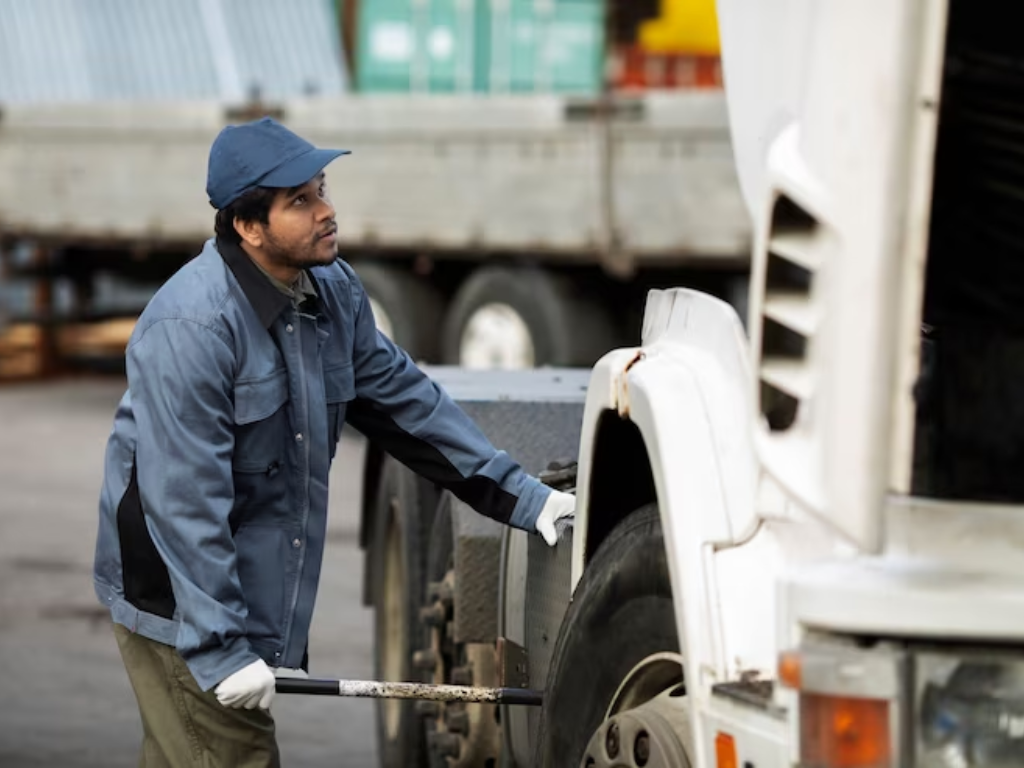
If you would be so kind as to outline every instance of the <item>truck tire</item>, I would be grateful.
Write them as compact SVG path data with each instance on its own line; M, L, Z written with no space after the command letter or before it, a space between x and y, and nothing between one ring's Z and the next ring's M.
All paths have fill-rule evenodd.
M583 575L559 633L546 683L540 730L532 764L537 768L567 768L579 765L590 738L599 727L618 687L635 665L656 652L677 652L679 647L666 552L656 503L640 508L621 522L601 545Z
M437 362L440 344L437 330L440 326L443 313L443 300L427 278L418 276L400 266L361 260L351 264L361 281L371 302L378 328L416 361Z
M542 269L489 266L477 270L459 288L448 311L444 324L442 357L443 363L476 369L487 368L512 369L548 366L590 366L603 354L616 345L612 322L605 308L588 296L568 278Z
M413 654L422 648L425 641L425 631L419 620L419 611L425 596L425 543L433 515L423 513L428 509L432 510L436 499L427 483L389 456L384 462L377 500L375 535L373 555L377 559L379 576L373 586L374 622L374 679L400 682L420 680L423 676L412 664ZM423 725L415 709L415 702L388 699L375 701L379 760L382 768L424 768L428 765Z

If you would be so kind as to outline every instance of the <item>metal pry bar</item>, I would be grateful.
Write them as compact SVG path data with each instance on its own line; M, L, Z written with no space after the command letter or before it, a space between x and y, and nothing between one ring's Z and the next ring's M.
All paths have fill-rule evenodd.
M432 684L279 677L276 681L276 691L280 694L297 694L368 698L385 698L474 703L485 703L532 706L541 706L543 702L543 692L538 690L513 688L489 688L449 685Z

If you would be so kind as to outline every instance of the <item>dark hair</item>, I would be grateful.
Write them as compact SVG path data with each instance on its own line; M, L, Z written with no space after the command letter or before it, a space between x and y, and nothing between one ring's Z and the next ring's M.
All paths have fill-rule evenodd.
M235 219L250 222L254 221L265 225L269 223L269 213L276 196L280 190L264 187L257 187L244 194L226 207L217 211L215 219L215 231L217 238L237 245L241 243L241 238L234 226Z

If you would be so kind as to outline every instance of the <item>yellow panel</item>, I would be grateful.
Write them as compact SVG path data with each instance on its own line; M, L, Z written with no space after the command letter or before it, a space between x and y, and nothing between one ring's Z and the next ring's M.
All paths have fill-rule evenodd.
M707 55L719 55L720 47L715 0L660 0L661 11L658 19L640 25L639 40L641 47L652 53L681 53Z

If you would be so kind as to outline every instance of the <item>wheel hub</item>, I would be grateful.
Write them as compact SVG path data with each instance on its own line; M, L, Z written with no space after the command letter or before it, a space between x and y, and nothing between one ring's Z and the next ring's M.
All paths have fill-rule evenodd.
M518 369L534 367L536 356L533 339L528 324L513 307L503 303L491 303L481 307L474 312L464 327L459 351L460 365L472 369Z
M672 697L670 691L662 696L636 709L619 714L604 723L595 733L587 747L581 766L585 768L689 768L690 763L684 739L679 736L679 729L689 729L685 696Z
M682 674L682 658L676 654L662 653L646 658L626 677L615 696L604 721L591 738L580 764L581 768L691 768L689 756L692 752L688 700Z
M460 685L493 685L496 675L494 648L490 644L456 643L453 634L453 598L455 591L455 571L449 568L442 582L428 584L428 602L421 612L421 619L428 627L430 647L416 656L422 659L421 668L432 672L432 682ZM468 768L496 763L500 749L500 735L495 717L496 707L491 705L448 702L418 709L429 724L427 744L435 759L432 765L444 765L448 768Z

